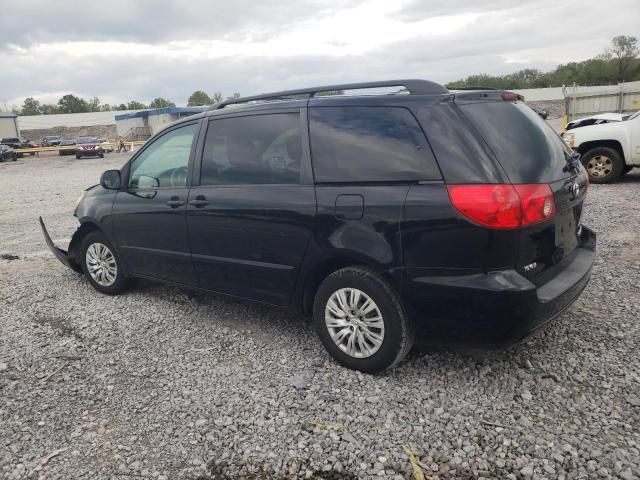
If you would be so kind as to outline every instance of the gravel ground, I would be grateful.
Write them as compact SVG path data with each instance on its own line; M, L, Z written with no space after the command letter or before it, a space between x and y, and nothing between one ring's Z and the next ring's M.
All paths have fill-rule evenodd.
M292 314L146 283L116 299L96 293L83 278L62 266L47 250L36 222L42 213L56 241L64 245L76 225L71 213L80 190L97 181L101 170L122 165L126 156L110 155L105 159L31 158L0 164L0 402L0 479L35 478L276 479L295 478L413 478L411 456L427 478L566 478L637 478L640 471L640 247L638 243L640 174L637 170L617 185L591 186L585 222L599 233L599 254L591 282L580 299L554 323L525 342L505 351L481 355L446 351L415 351L397 369L385 375L370 376L347 370L331 361L308 325Z

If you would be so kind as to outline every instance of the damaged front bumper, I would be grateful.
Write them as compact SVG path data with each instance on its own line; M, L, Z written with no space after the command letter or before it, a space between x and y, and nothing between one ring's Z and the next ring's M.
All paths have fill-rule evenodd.
M72 258L70 256L68 252L57 247L53 242L47 230L43 221L42 217L39 217L40 225L46 242L49 248L59 261L65 265L78 273L82 273L82 269L80 265Z

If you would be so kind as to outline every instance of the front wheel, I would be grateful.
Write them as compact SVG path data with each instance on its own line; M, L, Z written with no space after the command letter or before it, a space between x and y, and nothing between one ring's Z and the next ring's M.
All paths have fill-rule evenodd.
M409 352L413 344L414 338L413 325L406 315L396 294L385 280L367 268L361 267L349 267L337 271L327 277L319 287L314 300L314 320L317 332L325 348L337 361L348 368L368 373L376 373L395 366L401 362Z
M95 289L102 293L110 295L116 295L125 291L129 285L129 281L124 274L122 266L118 256L113 247L102 233L96 231L88 234L83 241L80 252L84 274L87 279Z
M581 158L583 164L588 174L591 183L602 184L611 183L619 179L623 174L623 170L625 165L622 157L618 151L608 147L596 147L584 153Z

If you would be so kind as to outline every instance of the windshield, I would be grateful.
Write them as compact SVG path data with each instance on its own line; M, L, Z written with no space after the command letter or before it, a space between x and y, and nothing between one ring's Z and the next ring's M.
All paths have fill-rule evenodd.
M92 137L83 137L85 138L81 138L78 140L78 144L87 144L98 143L97 139Z

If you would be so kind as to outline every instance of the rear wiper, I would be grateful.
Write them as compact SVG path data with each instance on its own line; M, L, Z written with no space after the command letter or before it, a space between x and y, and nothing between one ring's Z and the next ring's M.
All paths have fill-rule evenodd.
M577 152L574 152L571 156L565 155L566 160L567 164L563 169L564 172L574 171L579 169L581 155Z

